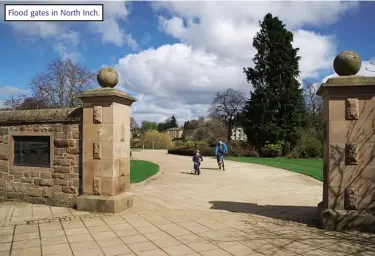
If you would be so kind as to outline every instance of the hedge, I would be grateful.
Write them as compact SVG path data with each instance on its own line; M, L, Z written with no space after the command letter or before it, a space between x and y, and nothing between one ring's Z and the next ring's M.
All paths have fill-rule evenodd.
M175 147L168 150L168 153L171 154L187 156L193 156L196 150L199 149L202 156L215 156L215 147L209 147L197 148L187 147L181 146L183 147ZM255 157L259 157L259 154L255 151L247 150L243 150L239 151L235 150L231 151L229 148L228 156L236 156Z
M195 152L198 148L184 147L176 147L168 150L168 153L171 154L181 155L188 156L193 156ZM215 156L215 148L213 147L205 147L203 148L199 148L201 156Z

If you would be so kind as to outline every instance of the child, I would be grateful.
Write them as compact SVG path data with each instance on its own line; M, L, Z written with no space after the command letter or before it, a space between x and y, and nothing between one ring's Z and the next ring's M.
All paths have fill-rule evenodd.
M200 154L199 150L197 150L196 149L195 154L192 159L194 163L194 168L195 174L201 175L200 174L200 166L201 160L203 163L203 159L201 155Z

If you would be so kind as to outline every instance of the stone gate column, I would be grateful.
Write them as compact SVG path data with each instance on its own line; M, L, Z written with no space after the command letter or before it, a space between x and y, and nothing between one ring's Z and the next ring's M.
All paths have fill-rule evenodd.
M112 213L116 213L124 210L133 205L132 195L130 188L130 106L136 100L128 94L113 88L118 84L118 74L113 68L104 68L98 74L97 78L99 83L102 88L92 90L88 90L79 96L83 103L82 146L82 186L83 194L77 198L77 209L85 211L95 211Z
M334 61L334 68L339 77L331 78L319 88L318 93L323 98L324 120L324 135L323 200L318 206L318 216L324 229L339 230L344 229L375 230L375 143L375 77L364 77L355 75L361 68L361 58L355 53L348 50L338 55Z

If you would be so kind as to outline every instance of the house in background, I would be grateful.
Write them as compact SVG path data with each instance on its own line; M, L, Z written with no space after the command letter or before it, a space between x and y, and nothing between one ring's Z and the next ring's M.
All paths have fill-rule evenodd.
M236 128L232 128L231 135L231 140L234 141L247 141L247 137L245 133L243 128L241 127L234 127Z
M170 136L172 140L177 140L182 139L183 130L181 128L175 127L174 128L170 128L166 130L166 133Z

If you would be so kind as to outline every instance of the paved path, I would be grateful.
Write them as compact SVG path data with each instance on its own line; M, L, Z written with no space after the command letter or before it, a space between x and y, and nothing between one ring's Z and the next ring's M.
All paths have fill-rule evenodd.
M375 255L375 235L353 232L343 233L323 231L309 225L314 218L315 207L321 197L321 184L313 179L281 170L255 165L231 162L227 161L227 172L221 172L214 169L203 169L201 177L188 174L192 165L189 157L170 156L161 151L134 152L134 157L141 159L149 159L161 165L163 173L145 183L133 186L135 197L135 206L117 215L80 212L70 209L22 203L4 202L0 204L0 256L36 255L89 256L103 255L110 256L120 255L133 256L177 256L182 255L221 256L270 255L296 256L353 255ZM201 168L215 168L215 161L207 158Z
M174 209L199 210L213 209L236 212L252 213L272 217L297 221L313 221L316 217L316 206L322 199L322 183L310 177L285 170L259 165L230 161L226 161L226 171L219 170L215 159L206 156L201 166L202 172L201 176L191 175L192 165L191 157L170 155L163 151L157 150L153 151L133 152L134 158L147 160L155 162L161 166L163 174L150 182L145 186L136 186L133 190L138 197L149 200L162 206Z

